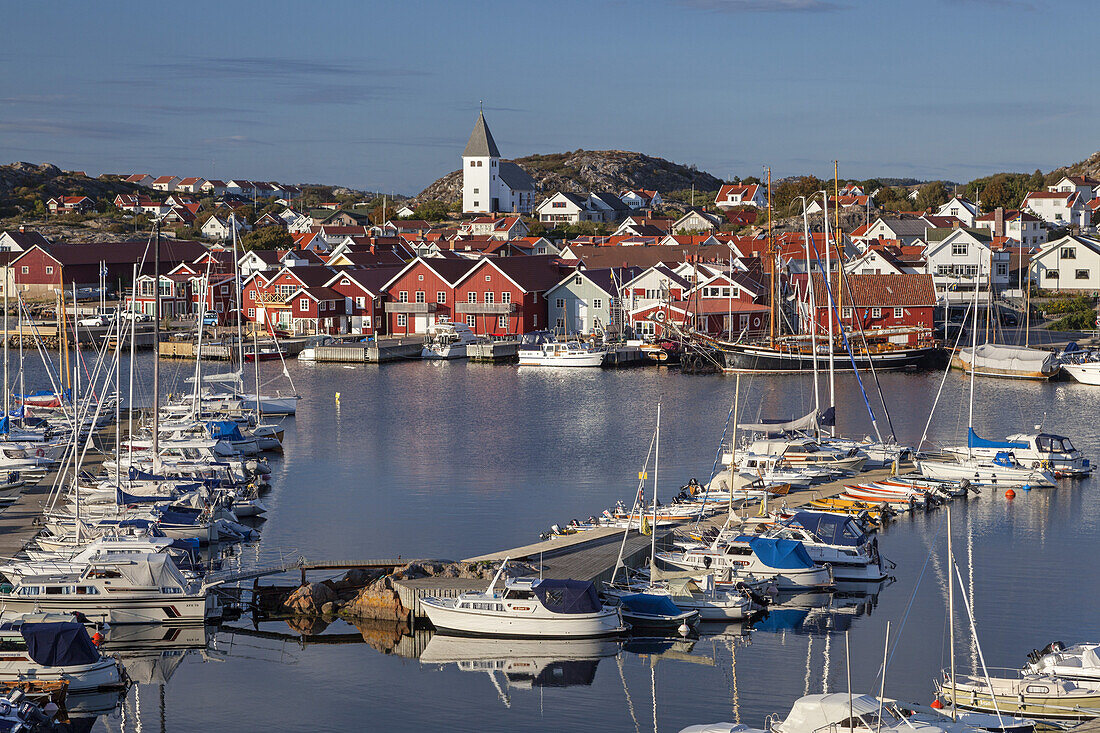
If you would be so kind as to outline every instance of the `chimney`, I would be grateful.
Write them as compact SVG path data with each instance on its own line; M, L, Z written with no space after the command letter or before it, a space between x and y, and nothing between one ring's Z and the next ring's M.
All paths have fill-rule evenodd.
M995 237L1001 237L1005 236L1005 230L1004 211L1003 207L996 207L994 214L994 229L993 233Z

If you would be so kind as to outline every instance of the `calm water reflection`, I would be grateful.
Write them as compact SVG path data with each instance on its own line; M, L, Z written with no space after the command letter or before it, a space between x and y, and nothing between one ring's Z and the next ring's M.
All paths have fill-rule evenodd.
M121 713L98 718L96 729L250 730L421 729L444 724L448 729L485 731L571 727L673 731L698 721L733 720L759 726L767 713L784 712L799 694L844 687L844 631L850 630L853 684L870 690L878 668L886 620L897 630L935 537L941 552L928 563L888 674L889 693L927 703L946 654L942 510L898 522L882 533L882 553L898 564L895 580L868 596L807 596L751 629L736 626L706 629L698 641L669 643L550 645L432 640L425 634L404 637L388 626L356 628L337 621L306 643L290 637L301 633L282 623L184 638L136 638L125 653L141 684L131 691ZM241 549L240 564L264 563L295 553L315 560L390 556L459 558L532 541L551 523L587 516L629 496L649 441L657 399L663 401L661 493L669 494L692 477L707 478L735 389L732 377L692 377L656 370L555 372L469 364L402 364L352 367L289 364L302 399L297 417L287 421L285 456L273 461L274 477L262 542ZM1092 557L1098 517L1092 479L1005 499L994 491L954 505L955 541L989 665L1019 666L1026 652L1057 638L1070 642L1092 636L1098 574ZM1070 436L1092 458L1100 457L1100 439L1094 426L1100 391L1070 383L1043 385L980 381L974 419L979 432L994 437L1039 425ZM941 375L880 374L894 431L902 443L917 444ZM742 417L786 416L807 411L813 400L808 377L744 377ZM933 443L952 443L966 432L967 380L951 373L929 434ZM872 431L856 380L838 375L839 426L850 435ZM975 649L967 642L961 664L976 664ZM280 367L267 363L263 375L274 384ZM175 364L168 371L181 380L189 366ZM882 432L889 424L873 396Z

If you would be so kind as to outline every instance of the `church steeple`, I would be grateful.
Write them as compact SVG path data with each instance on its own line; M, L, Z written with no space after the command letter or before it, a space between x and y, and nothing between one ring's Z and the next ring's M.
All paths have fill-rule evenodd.
M500 154L492 135L488 128L484 118L483 112L481 112L471 134L462 157L484 157L499 158Z

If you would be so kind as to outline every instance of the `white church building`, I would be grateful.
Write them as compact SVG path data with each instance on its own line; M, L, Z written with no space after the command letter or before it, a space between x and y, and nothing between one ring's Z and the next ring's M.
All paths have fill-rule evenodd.
M514 162L502 161L496 144L481 112L462 155L463 185L463 213L491 214L496 213L529 213L533 210L536 185L533 179Z

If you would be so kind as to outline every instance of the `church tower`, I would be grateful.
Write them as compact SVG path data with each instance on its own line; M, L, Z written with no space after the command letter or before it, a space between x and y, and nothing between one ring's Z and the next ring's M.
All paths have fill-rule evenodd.
M462 156L463 184L462 195L463 213L489 213L510 210L511 206L502 209L501 192L503 188L500 179L500 153L481 111Z

